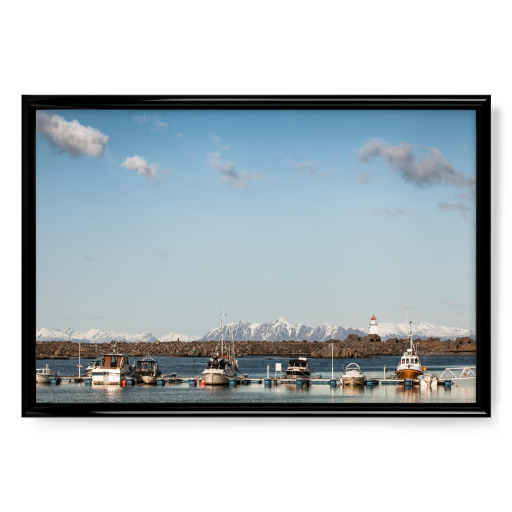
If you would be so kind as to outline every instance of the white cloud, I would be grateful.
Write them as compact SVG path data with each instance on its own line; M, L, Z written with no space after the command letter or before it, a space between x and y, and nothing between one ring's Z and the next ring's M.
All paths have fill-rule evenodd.
M210 135L210 137L213 141L218 142L222 141L221 140L221 138L215 135Z
M357 179L360 184L366 185L370 183L370 181L369 176L368 176L364 174L361 174L357 176Z
M219 173L219 179L222 184L228 185L234 188L245 188L250 180L259 179L259 175L256 173L251 174L244 171L240 172L236 170L234 164L231 162L224 161L221 157L219 152L207 154L208 164Z
M183 139L183 134L181 133L176 133L176 138L181 139Z
M151 124L151 130L157 130L168 127L168 124L162 121L158 116L151 114L145 113L141 115L137 115L133 117L134 121L140 124L144 124L149 123Z
M36 131L52 145L76 157L84 155L95 158L103 155L105 146L110 138L106 135L101 133L98 129L80 124L77 120L68 121L63 117L57 114L51 115L43 111L38 111L36 117Z
M373 139L359 149L359 159L364 162L368 162L379 157L385 160L393 171L397 171L405 181L413 183L420 187L437 184L444 184L458 186L472 186L475 181L473 177L467 178L458 170L453 167L444 157L438 148L428 147L428 155L416 159L412 145L405 143L392 145L378 139Z
M145 158L135 155L126 159L121 166L129 170L134 170L141 176L145 178L152 179L156 179L159 168L158 164L152 163L148 163Z

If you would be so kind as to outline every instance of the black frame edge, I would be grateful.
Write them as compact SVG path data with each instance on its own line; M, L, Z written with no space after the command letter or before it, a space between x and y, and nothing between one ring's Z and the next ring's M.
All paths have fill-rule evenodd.
M438 96L416 95L350 96L104 96L80 96L22 95L22 327L22 417L147 416L238 416L242 417L289 416L357 417L361 416L408 417L491 417L491 412L491 159L491 95L448 95ZM476 256L477 362L477 398L475 404L451 404L448 408L436 403L434 407L422 404L406 404L406 408L395 404L382 404L382 408L365 404L336 411L299 407L278 411L271 404L245 409L243 404L231 409L214 404L210 407L190 407L183 403L177 412L168 404L160 404L156 407L128 407L124 404L59 404L37 404L34 378L35 368L36 290L36 193L35 116L37 109L128 109L142 109L185 108L190 109L258 108L357 109L470 109L476 111L476 164L477 186Z

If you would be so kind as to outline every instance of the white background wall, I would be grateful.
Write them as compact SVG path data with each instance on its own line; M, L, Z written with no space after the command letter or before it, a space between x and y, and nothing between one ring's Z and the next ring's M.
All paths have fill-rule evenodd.
M118 2L93 1L83 2L56 1L4 3L0 10L2 120L0 124L3 160L0 186L2 315L1 440L2 503L29 511L43 505L76 510L131 508L174 510L261 510L292 509L393 510L402 506L426 510L460 507L465 511L496 508L510 488L510 341L505 320L512 301L505 293L510 283L510 208L511 127L510 16L505 2L389 1L341 2ZM366 418L328 419L25 419L20 419L20 203L21 191L20 94L170 94L174 93L217 94L493 94L493 419L370 419ZM96 449L116 443L118 456L108 465L94 456ZM137 452L145 446L154 451L155 467L138 463Z

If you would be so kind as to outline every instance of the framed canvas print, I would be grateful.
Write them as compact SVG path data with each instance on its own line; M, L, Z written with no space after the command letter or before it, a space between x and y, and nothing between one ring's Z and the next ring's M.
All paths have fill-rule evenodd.
M401 415L490 416L490 96L249 96L33 96L22 96L23 200L23 251L22 412L23 416L148 415Z

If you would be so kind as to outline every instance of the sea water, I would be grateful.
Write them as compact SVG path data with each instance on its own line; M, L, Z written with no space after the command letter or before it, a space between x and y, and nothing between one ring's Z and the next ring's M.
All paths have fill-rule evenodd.
M300 388L293 384L281 384L270 387L255 383L249 385L192 387L188 383L159 386L138 385L122 387L115 385L105 386L63 382L59 385L36 384L36 403L175 403L179 404L226 403L242 404L247 403L362 403L476 403L476 379L453 381L450 391L439 385L436 390L414 386L409 391L398 385L389 385L345 387L313 384ZM334 378L339 379L347 365L356 362L367 377L382 378L384 366L388 377L393 374L400 358L392 355L371 358L351 359L337 359L333 360ZM282 357L248 356L238 359L239 369L238 375L247 374L248 378L262 378L280 376L275 363L281 363L283 377L289 360ZM163 374L175 373L180 377L199 378L209 358L155 357ZM426 367L429 374L440 375L445 368L475 366L476 362L475 356L449 355L421 356L421 364ZM77 359L63 360L36 360L36 368L43 368L47 365L61 375L78 375ZM313 377L332 378L332 359L310 359L309 361ZM82 360L83 367L81 372L84 376L88 360ZM129 358L132 365L138 358Z

